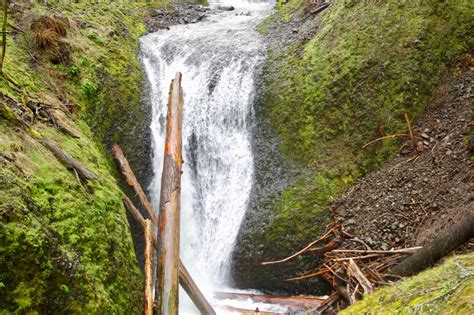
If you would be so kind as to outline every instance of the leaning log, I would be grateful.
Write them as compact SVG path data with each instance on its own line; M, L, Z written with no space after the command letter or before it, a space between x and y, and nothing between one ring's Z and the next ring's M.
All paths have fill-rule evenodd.
M147 212L154 224L158 224L158 219L157 215L154 211L151 204L145 194L143 190L135 176L128 162L123 153L123 152L118 144L114 144L112 150L114 156L118 162L120 167L121 172L125 179L128 185L132 187L135 191L140 201L143 206L147 211Z
M202 314L207 315L215 315L216 313L196 284L182 262L180 260L179 265L179 278L180 284L185 291ZM145 220L139 211L134 205L132 201L128 197L124 197L124 204L127 209L144 230L145 227ZM153 244L157 250L158 248L158 241L156 237L157 236L153 236Z
M402 262L394 267L390 273L391 275L400 276L409 276L415 274L432 265L458 247L474 237L474 211L471 209L467 209L466 214L454 224L450 225L433 241L402 261Z
M181 85L181 73L177 73L174 80L171 83L168 104L165 145L161 186L160 201L160 209L158 247L158 258L155 296L157 313L174 315L178 314L179 253L180 228L179 226L180 220L180 185L182 169L182 119L183 97Z
M145 294L145 315L153 315L153 238L154 240L152 222L149 220L145 220L145 227L144 231L145 243L144 262Z
M179 265L179 278L180 284L187 293L195 305L199 310L201 314L210 315L215 315L216 313L212 307L201 292L189 273L184 264L180 260Z
M45 139L41 141L43 145L52 152L55 157L64 165L68 168L73 170L77 173L81 180L85 181L97 179L97 177L95 174L88 170L78 162L61 149L52 141Z

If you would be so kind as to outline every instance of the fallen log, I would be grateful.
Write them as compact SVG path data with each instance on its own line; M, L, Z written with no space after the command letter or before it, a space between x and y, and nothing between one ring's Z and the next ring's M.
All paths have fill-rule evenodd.
M312 307L319 306L326 300L320 297L310 296L278 296L259 294L238 293L232 292L215 292L214 297L220 300L230 299L233 300L251 299L253 302L260 303L274 304L276 305L296 307Z
M257 307L255 310L251 310L239 308L228 306L227 306L223 308L225 311L230 312L233 314L246 315L285 315L288 313L280 313L272 312L260 311Z
M310 10L310 13L313 14L317 14L321 12L327 8L329 7L330 3L328 2L326 3L324 3L319 6L315 8Z
M157 265L155 298L157 305L157 313L162 314L178 315L178 304L179 258L180 222L180 191L182 167L182 120L183 94L181 86L181 73L178 72L171 83L168 104L165 145L160 197L160 209L158 247L158 261Z
M66 153L61 149L52 141L45 139L40 142L46 147L46 148L50 150L57 159L64 165L68 168L75 170L80 178L84 181L97 179L97 176L95 174L88 170L78 162Z
M144 263L145 293L145 308L144 315L153 315L153 238L154 240L153 233L152 222L149 220L145 220L145 225L144 234L145 240Z
M456 222L448 226L434 241L424 246L413 254L405 259L391 270L390 275L399 276L401 277L413 275L432 265L458 247L470 239L474 237L474 211L472 209L466 209L466 215Z
M202 314L209 315L215 315L216 313L196 284L182 262L180 260L179 265L179 278L180 284L185 291ZM128 197L124 197L124 204L127 209L138 222L143 229L145 228L145 220L139 211L134 205L132 201ZM158 241L156 237L157 236L153 236L153 244L156 249L158 249Z

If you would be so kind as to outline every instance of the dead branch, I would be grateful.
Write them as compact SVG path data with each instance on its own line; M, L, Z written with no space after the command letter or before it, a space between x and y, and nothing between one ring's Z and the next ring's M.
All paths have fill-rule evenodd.
M390 139L398 137L407 137L410 135L403 133L395 133L397 134L393 134L381 137L376 139L369 142L363 146L362 145L362 149L363 149L372 144L381 140L388 139Z
M372 285L361 271L358 266L353 259L350 259L348 268L349 274L353 275L358 281L364 290L365 295L372 293L374 289Z
M290 256L280 260L275 261L263 262L262 261L262 265L268 265L282 263L291 260L291 259L300 255L307 251L313 246L319 242L327 238L333 233L341 227L340 224L337 224L326 233L320 238L317 240L312 242L305 247L301 250L295 253Z
M404 115L407 125L409 132L410 138L411 138L414 149L418 148L417 147L417 144L414 135L412 125L407 114L408 113L404 113Z
M68 168L77 171L80 178L84 181L97 179L96 175L87 169L74 159L61 149L52 141L45 139L40 142L47 148L47 149L51 151L56 158L64 165Z

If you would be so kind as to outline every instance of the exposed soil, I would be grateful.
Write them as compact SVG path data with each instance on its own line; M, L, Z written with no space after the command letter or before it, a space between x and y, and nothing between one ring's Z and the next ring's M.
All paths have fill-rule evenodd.
M456 71L441 85L433 96L432 103L414 124L415 134L417 138L417 148L408 140L403 144L397 157L379 170L361 179L340 198L333 203L333 212L337 222L342 222L348 232L364 241L374 249L387 249L426 244L434 239L438 233L453 223L463 219L466 213L474 211L474 162L472 158L474 151L473 122L473 105L474 61L472 55L465 55ZM472 241L464 246L464 250L474 249Z

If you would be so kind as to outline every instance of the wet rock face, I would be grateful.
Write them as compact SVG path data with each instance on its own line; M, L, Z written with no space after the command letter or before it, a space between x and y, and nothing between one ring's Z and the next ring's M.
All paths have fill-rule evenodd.
M328 288L327 284L317 279L301 282L287 282L283 280L295 276L295 270L310 270L316 266L320 258L316 255L299 257L287 263L267 266L262 266L261 262L280 259L290 255L300 249L298 246L293 247L283 244L282 240L271 243L264 241L264 235L274 224L275 213L273 199L278 199L281 192L306 171L295 166L288 160L281 156L279 148L280 142L277 135L268 124L261 113L264 97L264 88L263 84L256 89L261 92L257 97L256 108L256 119L252 131L252 148L254 159L255 179L248 210L241 225L232 258L231 276L235 287L246 289L256 289L270 293L293 294L324 294ZM282 235L281 239L287 239L291 244L292 235ZM259 75L264 75L262 70ZM264 80L257 80L258 83Z
M265 116L266 96L265 82L272 79L273 74L270 63L266 63L259 72L259 76L255 108L256 116L252 132L252 149L254 157L255 183L251 195L247 212L241 225L232 258L232 277L233 283L236 287L246 289L257 289L270 293L293 294L324 294L328 288L326 284L318 279L296 282L286 282L285 279L295 276L295 270L310 270L316 265L320 258L315 255L311 256L299 257L287 263L265 266L261 266L262 262L280 259L290 255L300 249L294 239L294 234L283 235L273 242L268 242L266 235L268 231L274 228L275 220L275 204L281 197L283 191L308 171L297 166L290 160L282 156L280 149L280 140L276 132L272 129ZM303 41L314 30L313 19L308 19L297 14L289 24L270 26L271 33L264 37L268 46L275 55L297 41ZM292 32L294 28L301 29L299 33Z
M303 282L285 282L284 279L294 276L295 270L310 270L316 266L320 258L316 255L300 257L283 264L264 266L260 265L264 261L280 259L298 251L299 247L289 247L281 240L285 239L291 242L292 235L282 235L280 240L273 243L262 241L267 230L272 228L275 215L272 202L268 202L269 199L277 198L278 194L294 180L302 171L293 166L281 157L278 148L278 139L272 130L264 122L258 122L254 128L253 146L255 161L255 186L253 190L248 211L241 226L232 259L232 278L235 286L246 289L251 288L273 293L298 294L323 294L327 288L326 284L316 279Z
M203 20L208 15L210 11L210 7L205 7L201 5L181 4L178 3L173 5L173 11L168 11L160 9L154 9L150 11L150 18L146 19L145 23L147 26L148 32L154 32L165 29L169 29L170 26L180 24L191 24L196 23Z

